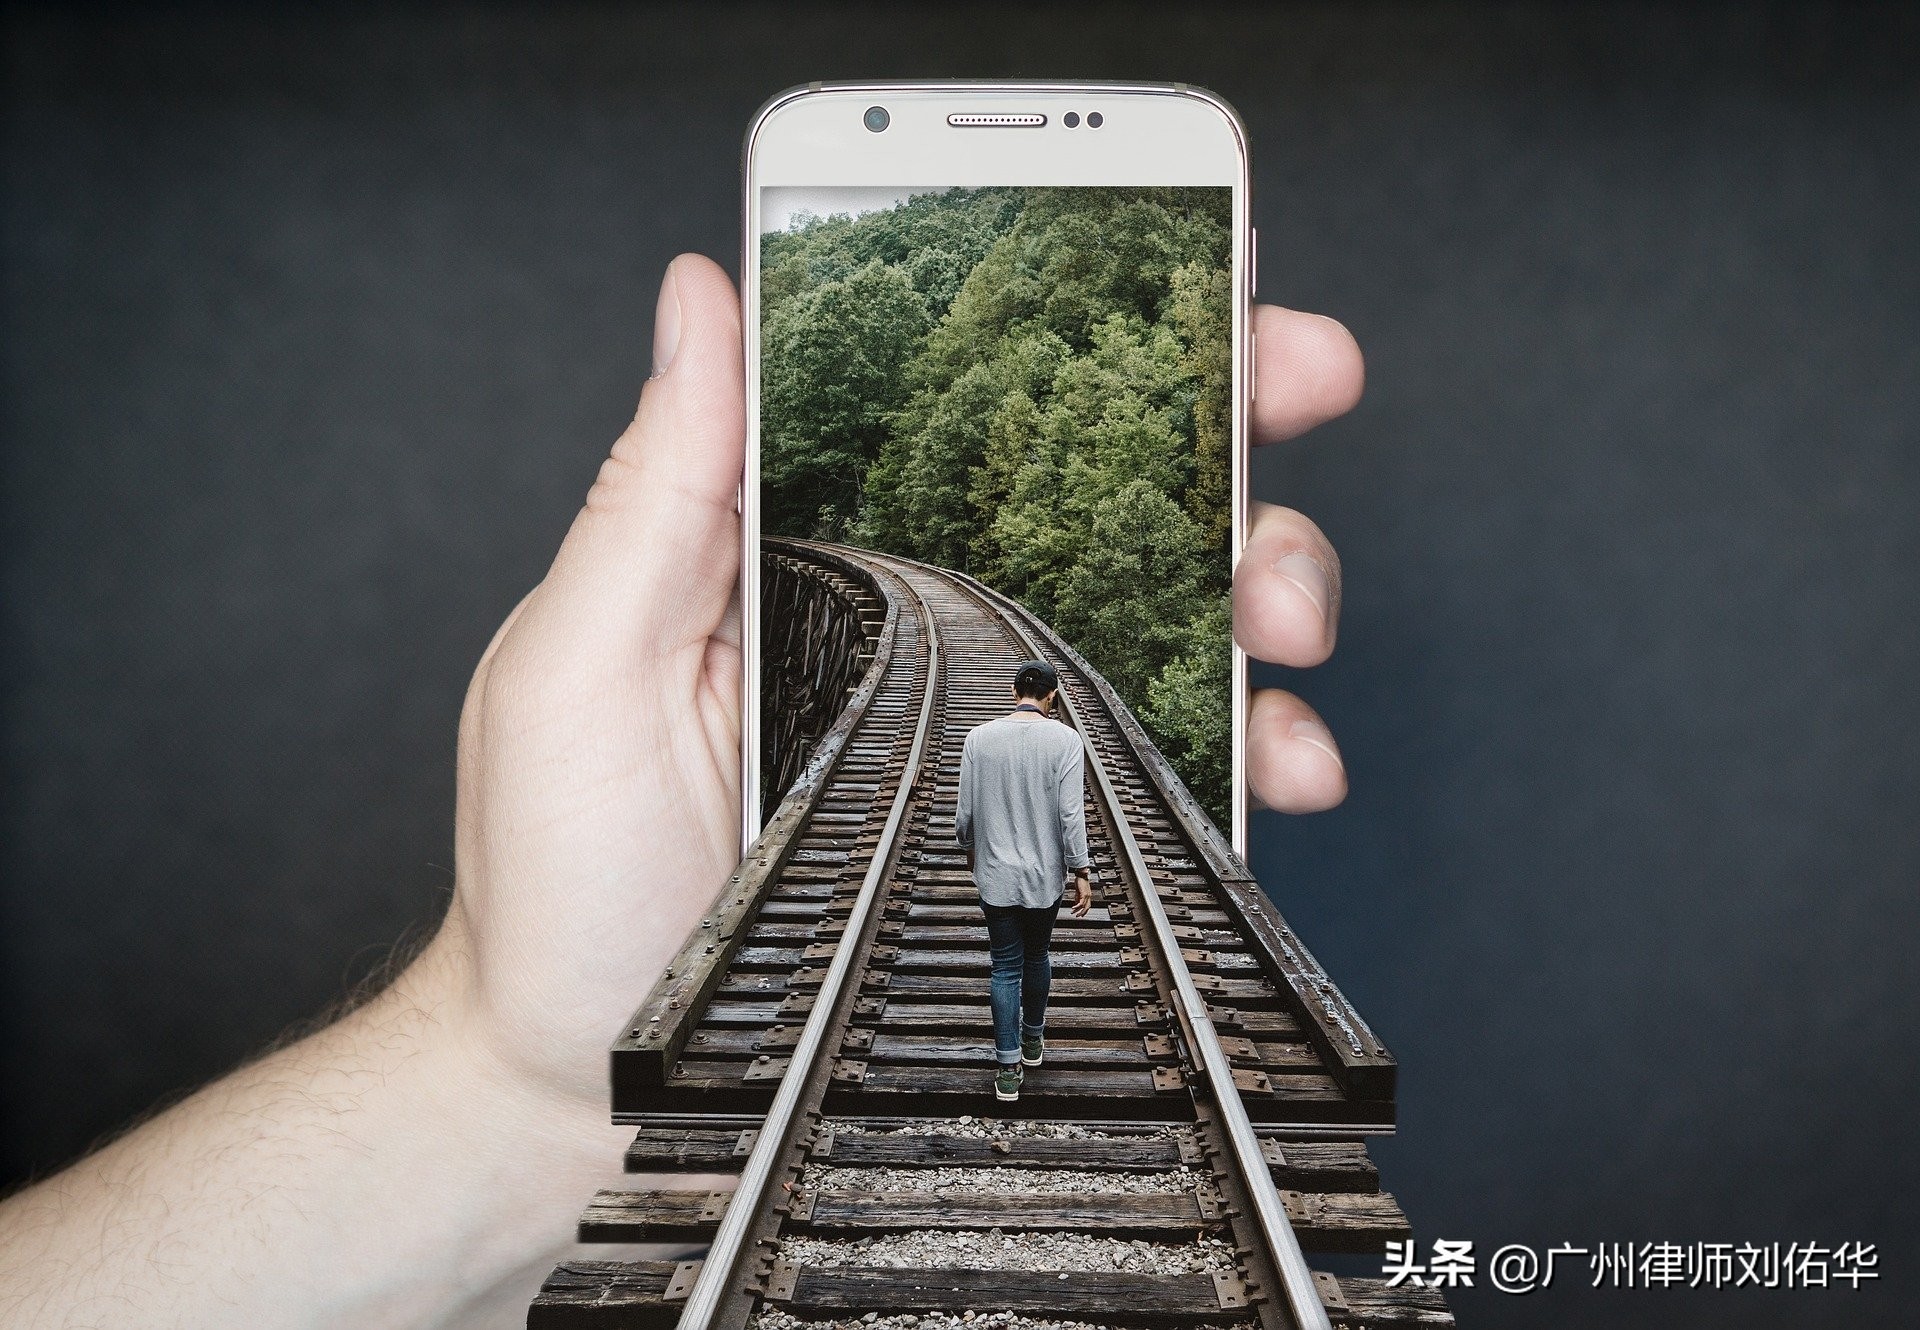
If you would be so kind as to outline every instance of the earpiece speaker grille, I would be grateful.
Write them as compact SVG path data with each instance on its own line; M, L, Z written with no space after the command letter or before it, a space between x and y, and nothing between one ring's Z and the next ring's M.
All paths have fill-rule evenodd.
M947 123L952 127L1043 127L1047 122L1047 116L1039 113L952 113L947 116Z

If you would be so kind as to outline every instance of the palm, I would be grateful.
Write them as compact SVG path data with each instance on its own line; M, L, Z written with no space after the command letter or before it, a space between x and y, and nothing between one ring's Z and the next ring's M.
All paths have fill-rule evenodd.
M461 720L455 897L445 932L470 955L468 986L492 1041L515 1067L603 1111L607 1047L737 862L740 660L737 619L730 611L739 569L740 529L735 504L745 423L739 309L730 281L715 264L689 257L670 268L657 315L656 367L672 360L676 343L684 366L650 381L634 420L613 447L545 580L510 617L477 669Z

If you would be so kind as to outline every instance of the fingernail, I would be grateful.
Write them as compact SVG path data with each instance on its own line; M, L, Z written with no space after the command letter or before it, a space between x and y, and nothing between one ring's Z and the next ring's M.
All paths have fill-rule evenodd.
M1313 603L1324 621L1328 619L1330 596L1329 579L1325 568L1311 555L1304 551L1295 551L1279 559L1274 565L1275 571L1303 591Z
M1301 719L1294 721L1289 730L1290 737L1312 744L1326 752L1337 763L1344 765L1330 732L1325 725L1316 720L1308 719Z
M657 378L667 371L676 352L681 330L681 312L673 266L669 264L663 280L657 303L653 345L651 377Z

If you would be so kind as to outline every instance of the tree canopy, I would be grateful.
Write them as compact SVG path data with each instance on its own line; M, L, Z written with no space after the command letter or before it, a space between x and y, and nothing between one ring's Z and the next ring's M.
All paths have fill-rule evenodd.
M1068 639L1119 692L1219 824L1228 822L1231 752L1230 470L1231 404L1230 192L1220 188L985 188L920 195L884 212L797 219L791 229L762 236L761 516L765 532L843 541L964 570L1025 603Z

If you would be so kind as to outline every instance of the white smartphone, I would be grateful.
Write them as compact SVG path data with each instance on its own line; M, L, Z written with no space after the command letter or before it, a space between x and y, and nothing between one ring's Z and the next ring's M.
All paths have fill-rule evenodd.
M1253 277L1246 141L1238 116L1217 96L1180 83L816 83L775 96L755 118L746 141L743 281L749 426L743 494L743 851L759 834L832 718L832 704L797 716L773 653L796 651L792 599L762 586L783 539L897 556L960 572L1021 604L1105 678L1237 852L1245 856L1245 657L1232 641L1230 591L1244 531Z

